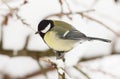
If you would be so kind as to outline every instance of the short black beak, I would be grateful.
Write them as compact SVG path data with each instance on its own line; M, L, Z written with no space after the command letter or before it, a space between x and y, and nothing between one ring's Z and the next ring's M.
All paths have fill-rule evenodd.
M36 32L34 33L36 34L41 33L38 31Z

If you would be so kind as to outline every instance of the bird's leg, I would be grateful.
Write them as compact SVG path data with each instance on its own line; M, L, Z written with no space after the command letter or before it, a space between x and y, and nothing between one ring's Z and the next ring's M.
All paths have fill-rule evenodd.
M65 55L64 51L55 51L56 59L64 59L64 53Z
M55 51L56 59L61 59L62 61L64 67L65 65L65 57L64 59L65 52L63 51Z

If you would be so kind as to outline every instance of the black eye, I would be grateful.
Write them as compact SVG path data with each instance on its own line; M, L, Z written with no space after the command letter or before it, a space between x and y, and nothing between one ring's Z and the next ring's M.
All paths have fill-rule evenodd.
M40 31L46 28L46 26L50 23L46 20L42 20L39 24L38 27L38 31Z

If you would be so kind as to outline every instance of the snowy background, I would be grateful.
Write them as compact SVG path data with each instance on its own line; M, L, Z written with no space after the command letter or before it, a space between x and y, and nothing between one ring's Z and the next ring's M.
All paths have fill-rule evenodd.
M117 36L111 31L102 25L93 21L91 21L87 19L76 14L72 16L72 20L71 20L65 16L61 18L55 17L51 17L48 19L53 19L62 20L71 24L77 29L87 35L87 36L98 37L112 40L112 43L107 43L99 41L95 41L87 42L81 44L77 46L72 50L68 53L67 53L65 57L66 59L66 69L69 70L68 72L71 77L71 78L68 75L68 79L81 79L85 79L85 76L80 73L79 71L75 70L72 66L77 64L81 57L82 58L88 58L100 56L106 56L101 58L92 60L86 62L82 62L78 64L78 67L85 71L90 77L92 79L120 79L120 55L109 55L113 52L115 52L119 53L120 51L120 40L118 36ZM31 28L24 25L19 21L21 20L16 20L16 17L10 18L7 25L4 25L3 30L3 48L6 50L13 50L13 52L16 52L23 49L27 35L31 34L30 35L30 40L26 49L31 50L44 51L48 49L47 45L43 42L40 36L34 34L37 30L37 26L40 21L45 17L51 14L60 12L60 6L58 0L28 0L28 3L21 7L18 13L20 17L24 18L26 22L28 22L35 31L34 32ZM107 25L113 30L118 33L120 33L120 7L119 3L115 4L114 0L66 0L69 4L72 11L74 13L79 11L80 12L88 10L95 9L95 11L93 11L86 13L88 15L92 17L96 18L102 22ZM4 79L4 74L10 75L10 77L15 78L21 78L38 70L40 70L39 66L36 60L31 57L22 56L16 57L10 57L6 55L0 54L0 79ZM18 7L24 1L20 0L10 0L12 1L6 0L1 0L0 7L0 15L5 15L8 11L8 7L5 6L2 1L8 2L9 6L14 7ZM47 72L47 75L48 79L57 79L57 72L55 71L49 71L51 72ZM37 76L29 78L30 79L46 79L45 75L37 75ZM64 2L63 6L64 12L69 12L67 7ZM55 57L54 57L47 57L50 59L56 62ZM3 18L1 16L0 18L0 22L2 22ZM43 64L42 62L43 66L45 66L44 62ZM113 44L114 42L114 46L113 48Z

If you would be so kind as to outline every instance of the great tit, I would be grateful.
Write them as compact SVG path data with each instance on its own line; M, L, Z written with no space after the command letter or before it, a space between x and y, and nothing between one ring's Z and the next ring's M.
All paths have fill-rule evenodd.
M42 20L38 25L38 32L37 30L36 35L37 33L41 36L44 41L49 47L55 51L56 57L58 59L60 59L64 57L65 52L67 52L74 48L75 45L81 43L85 41L97 40L105 42L109 42L107 43L111 42L110 40L106 39L99 38L93 37L89 37L82 33L76 29L71 25L63 21L55 20Z

